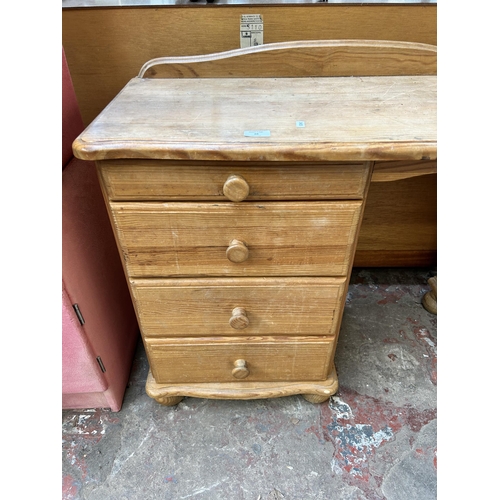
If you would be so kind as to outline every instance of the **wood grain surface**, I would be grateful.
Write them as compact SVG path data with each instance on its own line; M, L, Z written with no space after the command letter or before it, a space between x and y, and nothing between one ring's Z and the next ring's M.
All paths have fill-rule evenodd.
M371 179L372 182L390 182L424 175L437 174L437 160L421 160L419 161L394 161L384 162L380 161L374 163L374 167Z
M211 204L186 202L160 203L147 202L111 203L112 218L121 247L128 275L132 277L207 276L332 276L347 275L362 207L362 201L332 202L256 202ZM233 263L227 259L226 250L233 238L245 243L250 251L248 259L240 263Z
M145 158L168 159L272 161L334 161L435 159L437 154L436 109L436 76L396 76L347 78L341 77L269 79L133 79L90 126L74 141L74 154L81 159L94 160L118 158ZM297 127L297 121L305 121L305 127Z
M342 303L346 278L271 278L209 279L193 278L189 279L169 279L131 280L132 292L144 337L172 337L254 335L335 335L339 313L343 307ZM237 330L229 324L235 308L244 309L249 325Z
M324 401L338 390L338 378L334 367L328 378L322 381L282 382L260 382L236 381L224 383L196 383L158 384L149 370L146 385L146 393L160 403L168 405L177 404L185 396L212 399L238 399L247 400L282 397L299 394L307 395L311 403L315 396L318 403Z
M360 163L346 164L335 164L292 162L257 162L250 165L246 162L222 162L205 161L199 162L187 161L183 162L163 160L106 160L98 163L103 183L110 200L116 201L153 200L164 201L175 200L179 201L206 200L229 201L224 194L224 184L230 176L235 175L243 177L249 185L249 193L246 201L258 200L362 199L370 170L369 165Z
M212 54L181 57L164 57L151 60L145 63L138 74L139 78L224 78L247 77L270 78L333 76L378 76L401 75L435 75L437 71L437 48L431 45L407 42L356 40L308 40L302 41L275 43Z
M333 355L333 339L329 337L232 337L218 338L171 340L173 339L144 339L145 348L151 364L151 370L157 383L170 384L170 383L231 382L236 380L233 376L234 362L238 359L244 359L247 363L249 373L244 382L267 381L302 381L325 380L330 372Z
M242 14L262 14L264 22L264 44L301 40L326 40L357 39L403 41L437 45L437 6L432 4L410 5L350 5L318 3L306 5L241 5L189 7L177 6L130 8L91 8L62 10L62 41L84 122L87 126L116 95L130 79L137 75L144 63L150 59L167 56L188 56L233 50L240 47L240 20Z
M371 182L356 250L354 265L359 267L372 266L434 266L437 261L437 178L436 173L389 182Z

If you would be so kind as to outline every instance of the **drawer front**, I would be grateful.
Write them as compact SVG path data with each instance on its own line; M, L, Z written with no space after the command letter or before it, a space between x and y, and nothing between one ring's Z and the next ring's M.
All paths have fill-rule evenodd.
M131 280L131 287L142 331L143 338L160 337L188 337L274 335L303 335L326 336L335 335L345 288L345 278L239 278L206 279Z
M237 190L246 184L248 191L245 200L349 199L362 199L370 168L367 164L359 163L326 164L294 162L253 163L249 166L247 162L175 162L156 160L108 160L99 163L102 181L109 198L116 201L147 200L191 200L236 201L231 199L231 189ZM238 179L231 188L235 175Z
M314 381L324 380L328 377L333 355L333 338L254 338L195 339L172 340L146 339L145 345L152 373L157 383L249 382L266 381Z
M129 277L209 276L322 276L343 276L347 274L361 212L362 201L340 202L280 202L232 204L182 203L111 203L112 215Z

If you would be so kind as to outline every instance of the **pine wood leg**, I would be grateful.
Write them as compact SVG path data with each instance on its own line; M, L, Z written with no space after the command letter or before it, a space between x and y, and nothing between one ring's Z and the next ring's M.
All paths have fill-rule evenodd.
M333 395L337 392L338 388L338 379L335 367L333 367L332 373L329 386L323 390L315 393L306 393L301 396L307 401L311 403L316 404L322 403L329 399Z
M325 395L327 396L322 395L312 394L302 394L303 398L307 401L311 403L315 403L316 404L321 403L329 399L331 395Z
M148 396L155 400L160 404L166 406L174 406L183 400L184 396L180 396L176 394L172 394L168 389L168 387L163 386L156 383L150 370L147 381L145 389Z
M182 396L158 396L153 398L159 403L165 406L173 406L177 405L180 401L182 401L184 397Z
M431 286L431 290L424 295L422 299L422 303L425 309L429 312L437 315L437 276L428 280L428 284Z

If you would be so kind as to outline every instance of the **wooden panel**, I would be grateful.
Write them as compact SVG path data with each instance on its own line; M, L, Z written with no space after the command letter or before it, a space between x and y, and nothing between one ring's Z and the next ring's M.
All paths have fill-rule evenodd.
M427 175L393 182L372 183L368 194L354 261L355 267L376 266L423 266L434 265L437 261L437 175Z
M153 375L157 383L206 382L217 382L221 383L238 381L232 374L235 360L244 359L247 363L249 373L244 382L267 381L293 381L324 380L329 374L333 351L333 339L328 337L310 338L297 337L279 338L260 337L250 338L221 338L170 340L148 339L144 341Z
M147 394L162 404L176 404L180 401L171 401L178 397L194 397L214 399L241 399L245 400L281 397L299 394L304 394L306 400L316 403L324 401L338 390L338 380L335 368L333 366L328 378L320 381L292 382L245 382L245 380L238 382L230 382L222 384L216 382L212 383L199 383L157 384L150 370L147 380L145 389ZM314 397L319 398L314 401Z
M135 158L268 161L342 161L435 159L437 154L436 109L436 76L395 76L356 78L339 77L268 79L132 79L106 109L73 143L75 156L88 160ZM297 127L296 121L305 121L305 127ZM264 134L250 135L253 131L264 131ZM286 79L286 91L282 88Z
M437 5L356 5L314 4L310 5L239 5L192 8L180 7L108 8L62 9L62 40L84 122L88 125L138 71L146 61L157 57L193 55L225 51L240 48L239 27L241 14L262 14L264 21L264 43L269 43L299 40L358 39L406 41L437 45Z
M132 162L124 160L107 160L99 163L103 183L110 200L227 200L223 193L224 184L230 175L239 175L248 182L249 190L247 200L345 199L362 199L369 173L369 165L359 164L325 164L297 162L291 163L266 163L262 162L250 165L245 162L229 162L225 164L218 162L177 162L149 160L136 160Z
M162 57L146 62L139 73L139 78L189 78L284 77L353 76L422 75L435 75L437 71L437 50L435 46L405 42L354 40L319 40L315 41L284 42L240 49L213 54L187 57Z
M174 337L252 335L335 335L338 316L343 305L339 304L344 292L345 278L280 278L198 279L156 280L131 280L131 287L134 298L143 336L148 337ZM243 308L248 322L245 328L230 327L230 319L236 317L235 308Z
M361 209L362 201L340 202L269 202L262 204L255 202L214 204L181 202L175 203L111 203L112 215L129 276L134 277L161 277L189 275L208 276L224 275L233 276L346 275ZM232 240L239 240L247 245L249 254L247 261L236 263L227 260L226 251Z
M417 176L433 174L437 174L437 160L422 160L418 161L403 161L375 162L371 182L391 182Z

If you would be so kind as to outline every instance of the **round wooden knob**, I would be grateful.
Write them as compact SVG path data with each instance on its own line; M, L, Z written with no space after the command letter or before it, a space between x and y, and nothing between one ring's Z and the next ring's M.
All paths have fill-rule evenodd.
M243 379L247 377L249 375L249 371L246 365L246 361L243 359L239 359L234 362L235 367L232 371L232 376L238 379Z
M229 324L233 329L243 329L249 326L250 321L244 308L240 307L233 308L231 319L230 317Z
M226 197L230 200L234 202L239 202L244 200L248 196L249 192L249 186L246 180L242 177L238 175L232 175L227 178L224 184L223 188L223 192Z
M234 263L239 263L244 261L248 259L249 252L248 248L245 243L239 240L233 239L230 243L226 251L226 255L229 260Z

